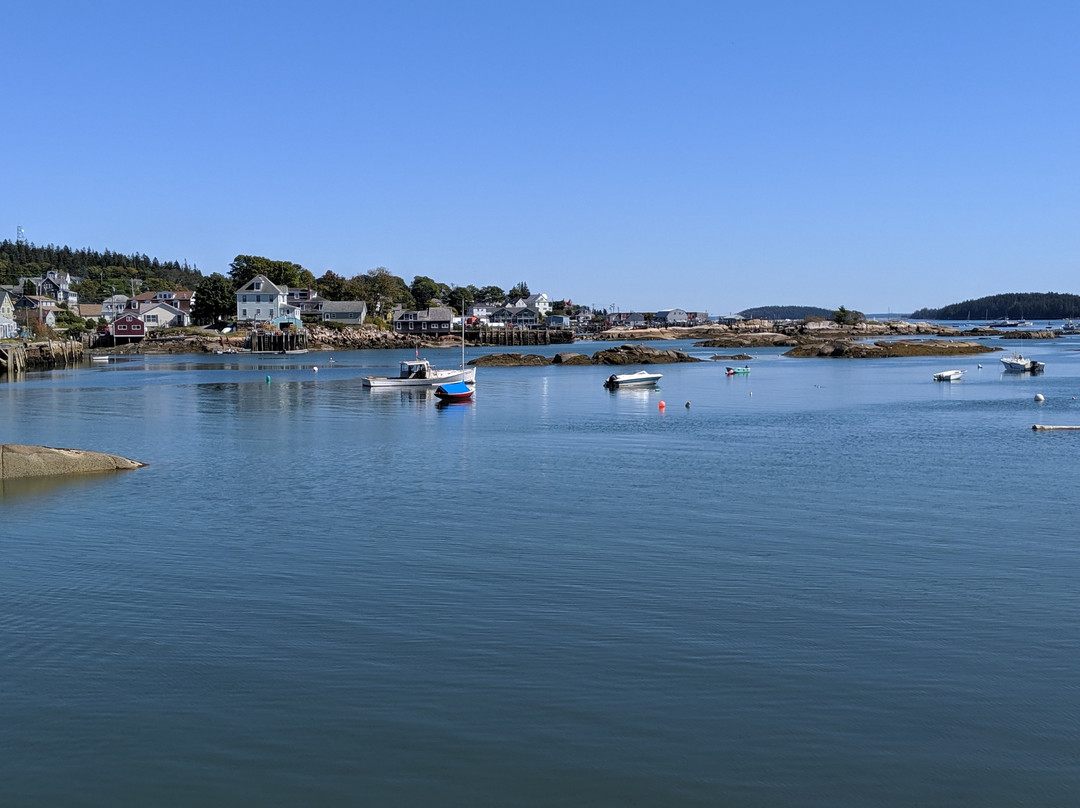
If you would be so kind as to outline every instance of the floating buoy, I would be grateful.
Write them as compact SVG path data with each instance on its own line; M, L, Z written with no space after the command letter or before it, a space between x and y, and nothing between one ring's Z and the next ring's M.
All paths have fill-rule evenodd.
M1034 398L1035 402L1042 402L1045 400L1043 395L1041 394L1036 394Z
M312 371L317 373L318 372L318 368L317 366L313 366L312 369Z
M662 400L661 400L658 405L658 409L662 411L666 409L666 403Z
M268 385L271 381L271 379L270 375L267 375L266 378L266 383L268 383Z
M979 369L981 369L983 367L982 364L978 364L977 367Z
M685 404L685 406L688 410L690 408L691 404L688 400Z
M753 391L749 392L749 397L752 397L753 393L751 392Z

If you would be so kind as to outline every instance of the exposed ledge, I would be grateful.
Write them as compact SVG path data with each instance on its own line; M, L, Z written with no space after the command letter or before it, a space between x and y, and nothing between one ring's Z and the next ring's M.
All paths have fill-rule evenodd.
M107 472L140 468L147 464L116 455L80 450L12 444L0 444L0 479L18 479L22 478Z

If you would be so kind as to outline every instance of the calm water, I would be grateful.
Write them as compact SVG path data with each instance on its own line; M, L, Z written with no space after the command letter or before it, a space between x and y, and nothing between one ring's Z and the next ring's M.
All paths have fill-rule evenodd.
M996 356L869 361L795 360L757 350L749 377L724 377L723 362L664 366L661 390L603 390L603 367L481 368L475 402L441 409L430 396L362 390L362 375L393 373L404 354L359 351L291 357L145 357L0 383L0 441L105 450L151 463L135 473L3 487L0 510L0 803L21 806L360 805L1073 806L1080 800L1080 543L1076 479L1080 432L1033 433L1032 423L1080 424L1080 337L1016 346L1049 365L1043 377L1003 376ZM960 383L933 383L933 371L968 368ZM454 350L427 352L442 367L457 364Z

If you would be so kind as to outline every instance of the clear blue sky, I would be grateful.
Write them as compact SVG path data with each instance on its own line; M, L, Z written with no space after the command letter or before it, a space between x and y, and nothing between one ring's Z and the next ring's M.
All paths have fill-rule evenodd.
M897 313L1008 291L1080 291L1080 2L587 2L183 2L35 2L6 5L0 58L6 99L0 167L0 237L14 239L19 224L31 241L188 260L206 274L225 271L236 254L255 254L349 277L381 265L408 280L424 274L444 283L509 286L525 280L536 293L625 310L677 307L723 313L757 305L800 304Z

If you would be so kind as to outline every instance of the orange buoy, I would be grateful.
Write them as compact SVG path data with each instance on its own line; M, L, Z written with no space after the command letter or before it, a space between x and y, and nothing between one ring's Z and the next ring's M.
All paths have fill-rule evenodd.
M662 411L666 408L666 403L662 400L661 400L658 405L658 409Z

